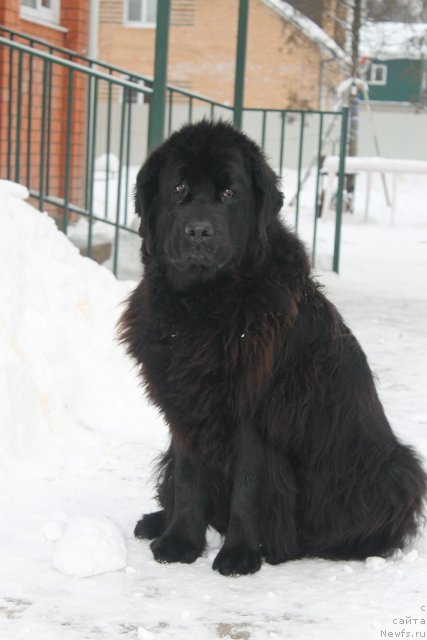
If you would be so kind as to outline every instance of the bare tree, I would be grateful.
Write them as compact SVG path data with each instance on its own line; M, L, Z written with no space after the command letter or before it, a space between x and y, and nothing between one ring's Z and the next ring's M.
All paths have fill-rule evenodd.
M366 11L367 19L377 22L381 21L402 22L412 23L417 22L427 22L427 0L366 0Z

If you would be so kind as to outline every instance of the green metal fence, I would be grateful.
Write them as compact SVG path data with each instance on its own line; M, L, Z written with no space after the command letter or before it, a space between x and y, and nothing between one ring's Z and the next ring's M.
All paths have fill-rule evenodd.
M109 73L102 72L89 65L83 65L38 49L0 38L3 59L8 68L6 91L8 106L5 122L6 138L2 130L2 173L9 179L25 184L41 211L47 209L61 219L63 231L70 232L70 220L87 219L87 235L84 251L91 258L94 247L94 226L97 222L112 229L107 237L113 248L112 266L114 273L118 271L119 241L121 232L136 233L128 224L128 200L124 195L124 189L129 186L126 171L126 161L131 149L132 105L129 95L150 96L151 89ZM96 151L98 127L99 94L103 94L111 111L113 98L120 103L119 128L118 180L113 195L111 191L111 181L107 180L103 210L95 206ZM114 123L110 121L103 141L107 154L111 144ZM110 175L110 155L107 155L106 176Z
M75 228L83 224L84 252L91 257L100 236L105 236L111 248L110 265L115 274L124 277L129 273L121 264L121 246L129 240L137 247L138 241L129 199L136 171L147 154L148 126L152 79L81 55L8 29L0 28L0 53L3 64L2 90L7 99L7 112L3 118L0 140L0 167L2 176L26 184L39 209L54 213L65 232L76 238ZM324 155L339 152L341 159L338 184L335 232L333 240L333 269L338 272L340 240L347 112L267 109L243 109L242 129L258 141L278 173L284 180L293 226L300 232L302 198L305 212L309 211L310 238L307 237L307 213L304 217L304 239L311 248L312 261L315 261L321 184L321 162ZM233 120L233 108L191 91L168 85L165 136L186 122L194 122L203 118ZM308 174L311 184L310 203L303 188ZM324 135L335 124L335 136ZM101 156L105 159L100 170L98 161ZM288 176L292 176L293 184L287 184Z

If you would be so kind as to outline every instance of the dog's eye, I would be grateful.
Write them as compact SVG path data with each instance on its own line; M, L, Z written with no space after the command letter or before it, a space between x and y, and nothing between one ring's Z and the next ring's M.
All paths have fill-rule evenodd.
M222 197L229 199L229 198L233 198L234 194L234 192L230 189L226 189L221 193Z
M184 193L186 189L186 185L183 183L178 183L180 184L176 185L175 190L178 194L182 194Z

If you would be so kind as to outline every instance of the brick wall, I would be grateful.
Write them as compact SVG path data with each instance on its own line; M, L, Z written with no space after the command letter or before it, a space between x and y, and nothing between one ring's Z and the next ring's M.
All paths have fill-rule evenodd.
M23 55L20 87L18 87L19 54L15 51L12 56L7 48L0 47L0 176L18 180L38 191L40 182L41 132L44 117L46 132L46 142L44 153L46 166L44 189L50 195L63 197L65 182L66 117L68 89L68 72L62 67L55 64L51 66L50 76L43 73L43 61ZM31 36L45 40L51 45L69 48L84 55L87 50L88 28L88 0L62 0L59 27L40 24L20 17L18 0L2 0L0 7L0 24ZM73 85L73 99L71 129L71 152L69 160L71 173L70 196L75 203L81 204L83 195L82 185L84 176L86 103L87 81L75 74ZM50 97L50 109L43 114L43 91ZM19 101L21 112L20 125L18 128L18 105ZM28 44L23 39L21 44Z
M253 106L281 108L290 107L318 107L320 58L330 57L296 29L260 0L251 0L250 4L245 93L245 106ZM216 0L212 3L205 0L172 0L168 78L170 83L180 85L220 101L232 104L233 99L238 7L238 0ZM99 58L144 75L153 75L155 29L129 27L124 24L124 0L100 0ZM331 76L331 82L336 82L337 64Z
M320 55L317 47L294 27L286 22L271 9L258 0L251 7L248 40L246 84L247 88L246 101L247 106L303 108L316 107L318 103L318 79Z

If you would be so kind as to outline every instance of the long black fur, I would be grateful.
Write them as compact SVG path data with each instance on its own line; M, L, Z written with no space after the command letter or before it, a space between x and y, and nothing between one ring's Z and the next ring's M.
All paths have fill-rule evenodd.
M139 365L151 399L163 412L170 427L171 445L160 462L157 491L161 511L143 516L135 528L136 536L151 539L155 559L164 562L192 562L203 552L208 524L226 537L213 567L226 575L248 574L260 569L262 558L273 564L307 555L339 559L361 559L371 555L387 555L406 544L415 534L421 518L427 480L415 452L396 438L383 412L366 356L334 306L327 300L318 284L310 277L308 258L301 242L276 218L283 202L275 175L255 143L227 124L204 122L182 128L151 154L137 176L136 209L141 218L144 277L131 296L121 322L120 337Z

